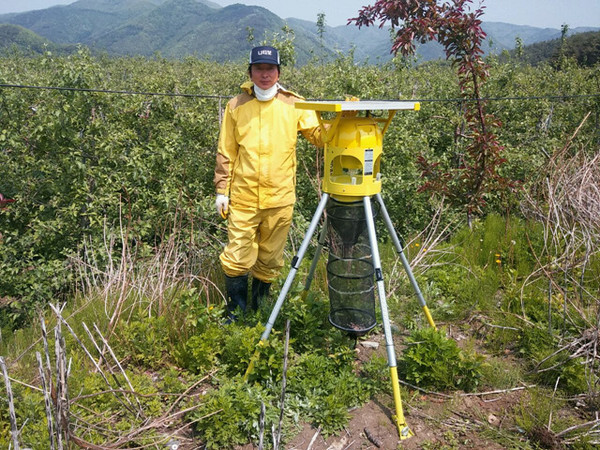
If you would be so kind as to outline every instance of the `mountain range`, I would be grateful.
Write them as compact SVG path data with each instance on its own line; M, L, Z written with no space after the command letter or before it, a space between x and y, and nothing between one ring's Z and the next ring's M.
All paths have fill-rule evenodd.
M313 22L292 18L282 19L263 7L235 4L224 7L208 0L79 0L71 4L51 7L46 9L0 15L0 48L15 45L37 52L44 47L69 53L79 43L95 51L116 55L135 55L150 56L158 54L168 58L180 58L190 55L212 59L219 62L244 59L252 46L264 41L270 42L274 36L282 36L285 25L293 31L296 62L301 65L314 57L331 58L339 52L346 53L352 49L356 61L375 63L390 60L391 37L389 29L376 27L359 28L353 25L332 27L325 25L322 30ZM488 34L486 51L498 53L514 48L517 36L526 45L559 38L562 32L558 29L529 27L496 22L483 22L483 29ZM444 57L440 46L434 42L418 46L418 59L425 61ZM570 33L600 30L600 28L575 28Z

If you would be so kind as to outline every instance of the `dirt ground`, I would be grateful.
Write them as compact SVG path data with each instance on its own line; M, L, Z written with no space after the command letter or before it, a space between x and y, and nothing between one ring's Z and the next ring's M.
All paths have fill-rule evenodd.
M506 448L485 437L485 433L495 428L515 428L509 418L512 407L518 403L522 392L518 391L487 399L475 396L455 396L451 398L417 395L410 403L418 403L417 407L404 405L406 422L414 436L400 441L397 428L391 416L394 406L391 396L373 400L362 407L351 412L351 420L343 432L338 435L325 439L313 428L307 425L285 448L291 450L348 450L381 448L386 449L421 449L427 446L431 448L470 448L503 449Z
M350 412L351 419L343 431L334 436L324 438L319 431L308 424L304 425L299 433L285 445L286 450L325 450L392 449L449 449L466 448L493 450L507 448L488 438L501 430L510 431L518 442L519 434L512 419L514 409L520 402L525 390L516 390L507 392L470 394L459 392L446 394L440 393L426 393L408 388L410 398L403 398L403 407L406 422L412 434L408 439L400 440L398 430L392 415L396 412L390 384L390 392L379 396L361 407ZM385 355L384 335L369 336L369 341L360 343L357 347L357 362L368 360L375 353ZM401 337L395 336L398 340L395 344L397 354L402 351ZM256 447L246 446L242 450L250 450Z
M412 434L408 439L400 440L396 424L392 416L396 412L390 384L390 392L381 394L364 405L349 412L350 420L346 427L336 435L325 437L316 429L309 424L302 425L297 434L285 444L285 450L330 450L411 449L441 450L474 449L499 450L509 448L531 448L528 438L515 424L514 417L523 404L527 404L528 392L524 386L510 390L486 391L475 393L452 392L446 393L425 392L409 386L402 390L402 402L406 422ZM384 335L372 335L367 342L360 342L357 346L357 365L371 358L374 353L385 355ZM179 450L204 448L198 443L192 440L181 443ZM402 336L395 336L396 355L402 351ZM257 446L252 444L236 447L236 450L257 450ZM451 337L460 341L459 330L450 330ZM561 449L560 445L543 445L544 448ZM501 434L505 440L497 439Z
M447 397L414 393L409 402L403 401L406 422L413 434L409 439L400 440L397 428L391 416L395 410L392 395L383 395L350 412L351 419L343 431L325 439L318 430L306 423L294 438L287 442L284 448L288 450L335 450L406 449L410 450L423 449L439 450L472 449L501 450L509 447L498 444L486 436L500 430L509 430L518 437L518 433L511 419L512 408L518 405L525 390L498 394L468 395L458 393ZM180 441L179 450L197 450L205 448L194 439ZM236 450L257 450L257 446L252 444L236 447ZM517 444L509 448L518 448Z

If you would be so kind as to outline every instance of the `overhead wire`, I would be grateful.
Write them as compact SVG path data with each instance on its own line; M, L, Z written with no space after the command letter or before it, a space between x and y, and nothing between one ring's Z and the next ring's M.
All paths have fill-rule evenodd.
M28 89L47 90L70 91L77 92L100 93L112 94L131 95L156 96L175 97L213 98L218 99L229 96L217 95L196 94L174 93L155 92L141 91L113 90L106 89L88 88L63 87L53 86L40 86L16 84L10 84L0 83L0 88L11 88Z
M0 88L7 88L30 89L81 92L129 95L158 96L173 97L201 98L220 99L233 97L230 95L204 94L172 93L162 92L118 90L91 88L83 88L52 86L41 86L17 84L0 83ZM431 98L417 99L406 99L406 100L426 103L427 102L459 102L482 101L507 101L516 100L520 101L529 100L561 100L576 99L595 98L600 97L600 93L594 94L565 94L526 96L493 97L471 98L441 98L435 99ZM402 99L386 99L385 101L396 101Z

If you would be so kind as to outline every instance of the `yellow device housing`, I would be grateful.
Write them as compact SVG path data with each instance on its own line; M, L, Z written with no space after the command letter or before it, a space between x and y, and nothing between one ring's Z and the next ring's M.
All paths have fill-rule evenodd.
M343 113L343 118L337 126L337 131L325 147L324 159L325 163L324 170L323 190L331 194L334 198L344 201L353 201L365 196L371 196L381 192L381 178L380 169L383 135L376 121L369 117L358 117L354 114Z
M383 137L397 110L419 110L421 105L417 102L391 101L370 101L349 100L345 101L334 101L296 102L295 108L315 110L322 130L324 144L324 159L323 190L339 201L346 202L356 201L366 196L370 197L381 192L381 161L383 150ZM388 111L388 117L374 117L369 114L373 111ZM324 111L336 113L332 119L323 118ZM363 118L358 115L358 111L368 111Z

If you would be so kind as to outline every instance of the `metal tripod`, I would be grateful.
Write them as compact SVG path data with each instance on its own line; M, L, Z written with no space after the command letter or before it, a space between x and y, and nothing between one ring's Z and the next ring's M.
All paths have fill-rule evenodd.
M383 275L379 253L373 214L371 207L371 197L365 195L362 200L364 207L370 247L371 251L385 337L387 356L392 384L395 407L395 419L400 439L406 439L413 435L405 420L402 406L397 369L397 365L389 317ZM327 192L323 194L297 253L292 259L291 268L270 315L260 339L259 346L263 344L268 338L310 243L322 216L330 196ZM435 324L414 276L381 196L378 192L374 197L380 206L380 210L395 247L430 326L436 328ZM326 223L319 237L318 246L313 259L305 285L305 291L309 290L320 255L325 242ZM245 375L245 380L253 369L258 353L258 349L249 365Z

